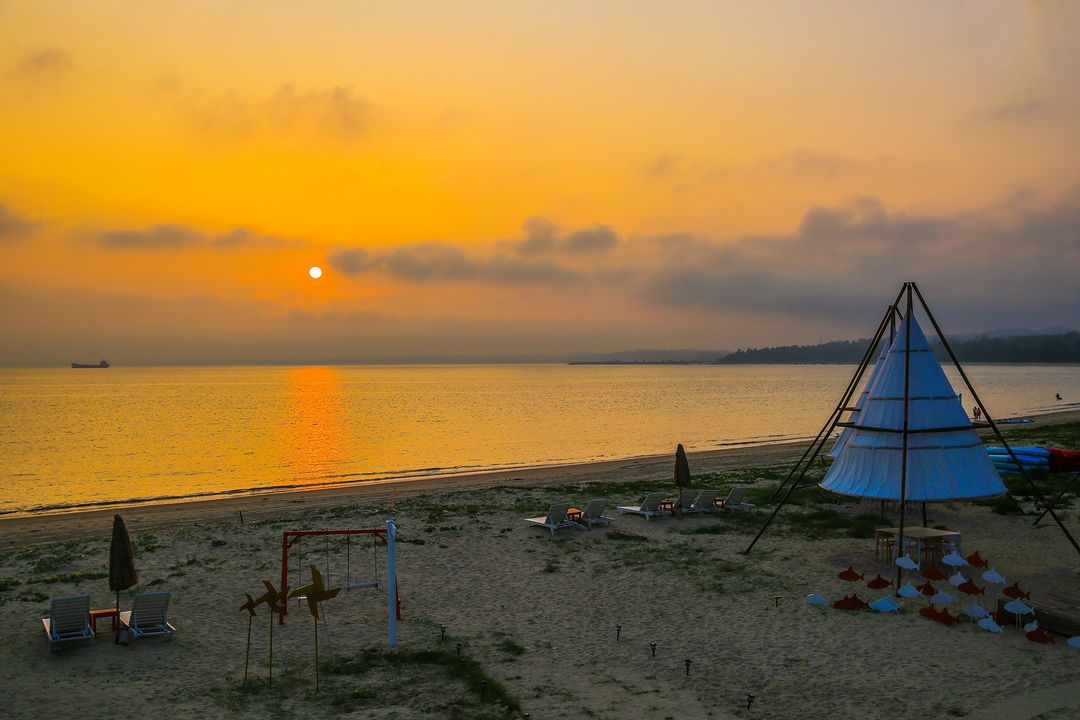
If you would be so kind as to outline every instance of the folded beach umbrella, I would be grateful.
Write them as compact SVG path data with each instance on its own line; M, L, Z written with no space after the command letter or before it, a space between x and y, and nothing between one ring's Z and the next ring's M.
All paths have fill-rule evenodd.
M109 562L109 588L116 593L116 610L119 614L119 592L127 589L138 583L138 577L134 562L134 555L126 525L121 516L116 513L113 523ZM115 642L119 642L119 632L115 635Z
M873 387L869 388L863 407L849 426L848 438L820 484L822 488L839 494L881 500L931 502L985 498L1004 494L1005 488L971 421L928 343L914 316L906 318L880 367ZM905 433L905 413L907 417L907 459L903 457ZM901 499L902 474L905 478L904 495Z
M677 488L682 489L689 488L691 484L691 477L688 462L684 448L682 444L678 444L675 456L674 481Z

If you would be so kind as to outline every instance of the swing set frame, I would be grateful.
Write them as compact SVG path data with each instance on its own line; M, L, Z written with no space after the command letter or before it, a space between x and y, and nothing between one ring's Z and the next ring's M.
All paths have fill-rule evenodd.
M283 593L288 586L289 549L304 537L342 535L346 536L361 535L371 535L378 541L388 548L387 566L388 580L393 582L391 594L394 600L395 614L397 620L401 620L401 604L397 586L395 562L393 553L389 552L390 546L388 539L389 528L376 527L372 528L307 530L300 530L282 531L281 586ZM285 625L285 617L288 612L288 601L283 599L278 608L279 618L279 625ZM376 579L370 585L378 586L380 580ZM351 567L347 570L351 575Z

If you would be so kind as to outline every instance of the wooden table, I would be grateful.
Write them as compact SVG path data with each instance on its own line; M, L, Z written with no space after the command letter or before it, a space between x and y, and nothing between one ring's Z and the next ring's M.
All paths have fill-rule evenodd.
M97 632L96 623L99 618L109 617L111 622L111 630L115 633L117 622L118 611L115 607L104 609L91 609L89 612L89 622L96 636Z
M961 533L949 530L942 530L920 526L909 526L904 528L904 538L915 540L918 554L921 558L926 551L927 545L948 543L955 545L957 552L961 549ZM875 533L879 536L887 536L898 537L900 532L898 526L888 528L877 528Z

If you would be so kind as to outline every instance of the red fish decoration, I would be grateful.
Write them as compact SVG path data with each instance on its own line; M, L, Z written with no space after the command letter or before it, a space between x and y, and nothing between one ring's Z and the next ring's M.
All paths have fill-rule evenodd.
M974 553L966 557L966 560L972 567L985 568L989 567L989 562L981 557L979 551L975 551Z
M932 596L937 594L937 589L929 581L915 587L920 591L920 593L926 596Z
M1015 581L1012 585L1003 589L1002 593L1007 597L1014 599L1031 599L1031 594L1023 591Z
M929 619L934 620L938 620L939 612L931 605L922 608L918 611L920 615Z
M869 605L856 594L851 596L847 596L833 603L833 608L844 610L860 610L865 608Z
M1016 620L1016 616L1001 609L991 614L997 624L1003 626L1008 626L1014 624Z
M959 621L959 617L950 614L947 608L945 610L939 611L933 619L944 624L949 625L955 624Z
M892 581L885 579L879 575L867 582L868 588L875 590L880 590L893 584Z
M985 595L985 589L978 586L971 580L967 580L956 588L967 595L975 595L980 594Z
M1033 630L1024 634L1026 638L1031 641L1043 644L1052 644L1054 641L1052 636L1040 627L1038 627Z
M847 569L839 573L838 577L842 580L853 583L858 580L862 580L864 576L858 573L850 566Z
M945 575L933 565L931 565L922 570L922 576L928 580L940 580L945 579Z

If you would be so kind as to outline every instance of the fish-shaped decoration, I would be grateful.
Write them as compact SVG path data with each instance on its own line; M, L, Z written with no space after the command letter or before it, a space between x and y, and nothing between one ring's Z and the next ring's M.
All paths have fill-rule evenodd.
M959 622L959 618L950 614L947 608L941 611L940 611L934 619L938 622L948 625L951 625Z
M897 590L897 595L911 599L921 597L921 592L909 582Z
M973 581L969 580L957 586L957 589L967 595L974 595L978 594L985 595L985 589L976 585Z
M1032 607L1025 604L1022 600L1017 599L1009 602L1003 606L1006 611L1015 615L1020 615L1033 614L1034 611Z
M867 582L867 587L874 590L880 590L893 584L892 581L886 579L879 575Z
M895 564L905 570L918 570L921 566L908 555L903 555L895 560Z
M987 568L989 565L988 561L982 558L978 550L966 557L966 561L972 566L980 568Z
M989 612L976 602L963 609L963 614L973 619L977 620L989 617Z
M838 574L839 579L852 583L859 580L862 580L864 576L856 571L850 566L846 569Z
M1023 626L1023 630L1026 632L1030 632L1034 630L1039 627L1038 619L1035 619L1028 623Z
M1054 641L1052 636L1040 627L1025 633L1025 637L1030 641L1045 644L1052 644Z
M954 574L948 578L949 583L955 587L958 587L966 581L965 576L959 571Z
M934 566L932 565L922 570L922 576L928 580L943 580L946 576Z
M854 593L853 595L845 597L833 603L832 607L836 609L847 610L860 610L867 607L867 603L860 598Z
M960 554L955 551L941 558L943 563L951 567L958 568L969 564Z
M922 608L918 611L920 615L927 618L933 620L937 620L938 612L934 606L929 605Z
M954 599L952 596L944 592L939 592L929 598L932 605L948 605L952 603Z
M806 596L805 601L807 604L815 606L826 606L830 603L822 594L814 592Z
M982 574L982 579L986 582L992 584L1003 584L1006 582L1006 578L996 571L993 567Z
M1080 649L1080 636L1074 636L1066 640L1066 644L1070 647Z
M1002 633L1004 628L1002 626L995 622L993 618L988 617L979 621L978 625L981 629L998 634Z
M882 613L893 612L897 612L902 606L902 604L898 603L889 596L885 595L869 603L870 608Z
M937 594L938 591L934 585L928 581L916 587L922 595L927 596L931 596Z
M1002 593L1007 597L1019 600L1020 599L1031 599L1030 593L1024 592L1015 581L1012 585L1003 589Z

